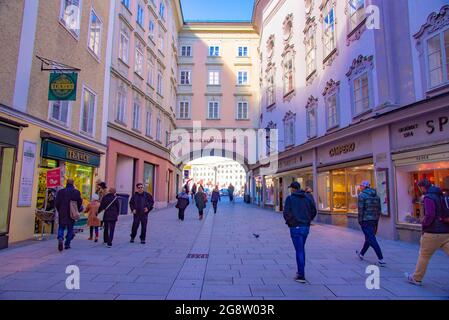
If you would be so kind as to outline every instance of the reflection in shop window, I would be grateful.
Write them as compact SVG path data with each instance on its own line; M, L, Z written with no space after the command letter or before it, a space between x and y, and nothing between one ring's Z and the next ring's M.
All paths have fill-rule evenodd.
M331 196L330 177L330 173L329 172L325 172L323 173L319 173L318 176L318 206L319 210L329 211L330 209L331 204L330 200Z
M423 179L427 179L434 185L442 189L443 192L449 193L449 162L444 162L421 164L416 164L398 167L396 171L398 208L398 223L420 224L424 216L423 205L423 197L417 186L418 182Z

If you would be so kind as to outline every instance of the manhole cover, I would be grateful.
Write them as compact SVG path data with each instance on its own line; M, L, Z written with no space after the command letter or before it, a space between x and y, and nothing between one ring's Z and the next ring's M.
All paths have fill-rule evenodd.
M207 254L188 254L187 257L187 259L208 259L209 255Z

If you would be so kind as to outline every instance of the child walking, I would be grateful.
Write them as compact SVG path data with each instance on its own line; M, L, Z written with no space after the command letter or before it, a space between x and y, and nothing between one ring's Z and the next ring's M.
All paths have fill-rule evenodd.
M99 218L98 217L98 210L100 206L99 196L95 193L92 197L92 200L88 205L85 210L85 213L88 213L88 225L90 228L90 237L91 238L87 239L91 241L94 240L93 235L94 229L95 231L95 242L98 242L99 234L99 227L101 226L101 222Z

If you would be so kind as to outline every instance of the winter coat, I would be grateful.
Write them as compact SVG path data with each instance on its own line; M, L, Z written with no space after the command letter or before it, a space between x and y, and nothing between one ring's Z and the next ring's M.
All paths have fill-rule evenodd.
M287 225L291 228L298 227L306 227L311 225L311 223L317 215L317 211L314 199L310 194L306 194L304 191L300 190L295 192L288 196L285 202L284 210L283 214Z
M148 214L154 207L154 200L151 194L144 192L141 194L137 192L132 196L132 197L129 204L130 204L130 208L133 213L135 209L137 215L141 215ZM145 209L147 209L147 212L145 212Z
M359 194L358 201L358 219L359 223L370 221L376 221L376 222L380 219L381 207L381 203L380 198L377 194L376 189L366 188Z
M229 194L233 195L233 194L235 190L236 189L232 186L231 185L228 189Z
M212 194L211 198L211 202L216 202L221 201L221 197L219 191L213 191Z
M443 212L442 204L443 205L442 201L443 194L440 188L432 185L424 196L424 219L422 223L422 228L424 233L439 234L449 234L449 225L439 220L439 218Z
M176 205L176 208L180 209L184 209L188 206L190 202L189 199L190 199L188 194L183 192L180 193L180 194L175 197L179 200L178 201Z
M120 213L120 203L118 197L117 198L115 194L110 193L106 195L105 195L101 201L100 207L98 211L100 214L103 210L104 212L103 221L112 222L113 222L117 221ZM109 206L107 210L105 209ZM116 199L115 201L113 200Z
M90 227L99 227L101 226L101 222L99 218L97 217L99 208L100 206L100 201L93 201L86 207L85 212L86 213L88 213L88 224L86 224Z
M195 202L198 209L198 210L202 210L205 208L206 208L207 199L207 195L203 192L199 192L195 194Z
M58 212L59 221L59 225L72 225L76 222L70 217L70 201L77 201L78 209L81 213L82 209L82 200L81 196L80 191L76 190L73 185L67 185L67 187L59 191L56 196L55 205L56 209Z

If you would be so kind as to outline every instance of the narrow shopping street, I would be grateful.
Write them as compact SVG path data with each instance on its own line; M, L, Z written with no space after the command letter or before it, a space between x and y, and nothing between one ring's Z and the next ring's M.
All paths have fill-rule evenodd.
M304 285L294 282L295 268L294 250L281 214L245 204L240 200L235 204L231 204L226 200L220 204L218 215L209 211L204 220L199 222L195 209L191 204L186 213L186 221L182 223L177 220L177 213L175 208L159 210L151 214L147 245L129 243L129 233L132 216L122 216L119 222L113 246L110 250L100 243L96 244L87 240L88 232L76 235L71 251L57 252L55 240L31 241L0 251L0 300L11 299L133 299L160 300L167 299L198 300L255 299L253 300L347 299L449 299L449 258L439 251L433 258L423 287L411 286L404 281L403 273L413 269L419 249L417 245L380 239L388 265L381 269L381 289L368 291L365 286L366 277L365 268L376 261L374 253L370 250L365 261L359 261L354 252L362 243L362 234L356 231L327 225L313 225L307 245L307 259L306 274L309 284ZM81 290L68 291L65 285L68 276L65 272L68 265L76 265L81 269Z

